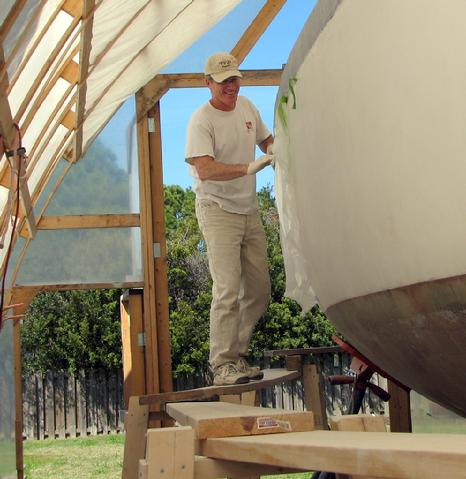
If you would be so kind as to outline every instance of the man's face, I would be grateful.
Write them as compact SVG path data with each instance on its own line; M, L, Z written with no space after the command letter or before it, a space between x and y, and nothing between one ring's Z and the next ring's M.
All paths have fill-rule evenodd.
M211 104L216 108L225 111L230 111L234 109L236 104L237 99L240 88L240 77L231 77L218 84L212 79L207 79L206 82L211 92L212 97L211 100Z

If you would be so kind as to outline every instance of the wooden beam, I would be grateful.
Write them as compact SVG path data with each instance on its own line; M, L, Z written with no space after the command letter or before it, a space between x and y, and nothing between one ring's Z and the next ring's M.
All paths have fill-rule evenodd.
M13 149L17 147L18 135L13 120L10 105L8 99L8 79L5 75L0 82L0 134L4 140L0 144L4 142L6 143L7 147ZM4 56L3 47L0 43L0 68L3 68L5 63Z
M8 148L15 150L19 147L19 133L14 124L7 95L8 83L7 77L5 75L0 83L0 133ZM31 237L34 237L36 232L35 226L35 222L32 205L28 187L25 177L24 172L21 171L19 182L20 200L25 218ZM4 66L4 56L2 47L0 44L0 67ZM20 165L24 166L23 160L16 156L11 161L17 161Z
M21 348L20 321L13 321L13 337L14 359L15 394L15 433L16 455L16 460L17 478L22 479L24 475L23 444L23 414L22 391L22 361Z
M143 305L142 290L128 290L121 296L120 303L121 331L124 384L124 402L126 410L129 405L129 400L131 396L139 396L145 394L145 378L144 347L142 339L144 334L143 321Z
M319 366L316 364L304 364L302 368L302 379L304 394L304 401L306 410L314 412L315 424L315 428L321 430L328 430L328 423L326 410L325 389Z
M78 83L79 75L79 66L74 60L70 59L63 67L60 73L60 77L62 78L71 84L75 84Z
M76 18L80 17L83 11L83 0L65 0L65 1L62 6L62 10L69 14L70 15Z
M66 111L62 117L60 123L62 125L69 130L73 130L75 128L76 124L76 115L74 111L70 109L70 110Z
M393 432L405 432L409 433L412 432L411 410L410 403L410 391L401 387L389 379L387 380L388 392L390 394L389 405L390 429Z
M237 59L240 65L242 62L280 10L286 2L286 0L268 0L242 36L231 52Z
M146 458L147 464L147 479L161 479L165 478L182 479L193 479L194 475L194 441L192 428L187 427L171 427L159 429L149 429L147 432Z
M20 196L20 200L24 215L24 218L31 238L35 237L37 229L36 228L36 222L34 214L33 207L30 194L28 185L25 176L21 176L19 182Z
M301 471L300 470L264 465L258 465L249 463L220 460L213 459L201 456L196 456L194 463L194 479L216 479L226 477L230 479L245 479L245 477L259 477L280 474L288 474Z
M178 74L162 74L155 77L139 90L137 97L137 113L138 119L142 118L167 91L172 88L196 88L205 87L205 75L202 73L182 73ZM283 69L269 69L267 70L242 70L243 77L241 80L241 86L279 86Z
M148 112L148 120L151 125L148 132L149 138L149 154L151 181L151 189L153 236L153 257L151 261L154 267L155 279L155 292L156 320L158 348L158 363L160 383L160 392L168 392L173 391L171 353L169 326L169 308L168 301L169 297L168 284L167 249L166 245L165 226L164 187L163 180L162 147L160 111L160 101Z
M78 88L78 96L76 110L76 132L73 149L75 161L79 160L82 154L83 126L83 121L85 112L87 88L87 81L89 66L91 44L93 29L93 20L95 8L95 0L83 0L83 17L87 20L82 29L80 47L80 56Z
M227 402L187 402L185 403L175 403L167 404L166 409L167 413L181 425L192 427L197 439L255 435L304 431L310 431L314 429L313 413L309 412L250 406L234 404Z
M248 391L260 390L261 389L297 379L300 377L300 373L296 371L289 371L282 369L264 369L264 379L257 381L250 381L249 383L236 385L210 386L188 390L178 391L166 393L153 394L149 394L145 396L141 396L139 400L141 404L155 404L167 402L174 402L205 399L211 398L218 395L241 394Z
M144 321L145 343L146 375L146 391L150 394L160 393L160 382L158 364L158 348L156 318L154 256L152 212L152 195L151 172L149 145L148 122L147 115L137 122L138 160L140 199L140 209L142 253L144 272Z
M412 434L377 432L314 431L260 436L250 436L231 438L208 439L199 443L201 455L213 458L264 464L308 470L331 471L338 473L401 479L435 479L439 477L458 478L463 477L466 469L466 435L454 434Z
M139 460L145 458L146 446L146 435L148 426L149 414L149 410L148 406L140 405L137 396L134 396L129 399L129 404L125 419L125 438L123 458L122 479L138 479L138 472Z
M100 215L83 215L49 216L43 216L38 223L37 228L41 230L78 229L101 228L118 228L135 227L140 226L140 218L139 214L104 214Z
M14 285L15 297L17 302L22 302L22 298L28 298L31 294L36 295L44 291L57 291L80 290L105 289L126 288L131 289L143 287L143 283L139 281L135 281L125 282L88 283L51 284L46 284L30 286L26 285Z

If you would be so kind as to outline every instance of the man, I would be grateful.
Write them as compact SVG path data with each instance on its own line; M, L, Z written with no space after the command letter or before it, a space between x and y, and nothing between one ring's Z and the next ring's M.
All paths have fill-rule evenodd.
M268 269L265 234L258 212L255 174L273 162L272 149L273 137L263 122L255 106L246 98L238 95L242 75L238 70L237 59L228 53L220 52L209 57L205 66L205 82L211 93L211 99L192 115L187 131L186 158L195 179L194 190L196 194L196 215L206 243L210 270L213 281L212 300L210 316L210 364L214 374L214 385L247 383L251 379L261 379L263 374L258 367L250 367L244 359L255 325L266 309L270 298L270 279ZM257 144L264 153L269 152L255 161L255 148Z

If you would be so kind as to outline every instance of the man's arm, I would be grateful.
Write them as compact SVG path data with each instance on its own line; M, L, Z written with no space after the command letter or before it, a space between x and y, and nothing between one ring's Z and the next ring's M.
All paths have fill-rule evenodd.
M272 154L271 150L268 149L273 145L274 141L274 137L271 135L270 135L258 145L262 152L266 153L267 154Z
M245 176L248 171L248 164L226 164L218 162L211 156L206 155L204 156L194 157L187 160L189 164L195 167L199 178L201 181L207 180L226 181Z

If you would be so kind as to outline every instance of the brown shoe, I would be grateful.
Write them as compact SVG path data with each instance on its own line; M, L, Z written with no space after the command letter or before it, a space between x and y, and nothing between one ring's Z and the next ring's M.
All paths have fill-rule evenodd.
M240 357L236 364L237 370L246 375L251 380L258 380L263 379L264 375L263 370L262 372L258 366L250 366L247 362L243 357Z
M235 363L231 362L227 362L215 368L214 373L213 384L217 386L223 385L244 384L249 382L249 378L248 375L241 371L239 371Z

